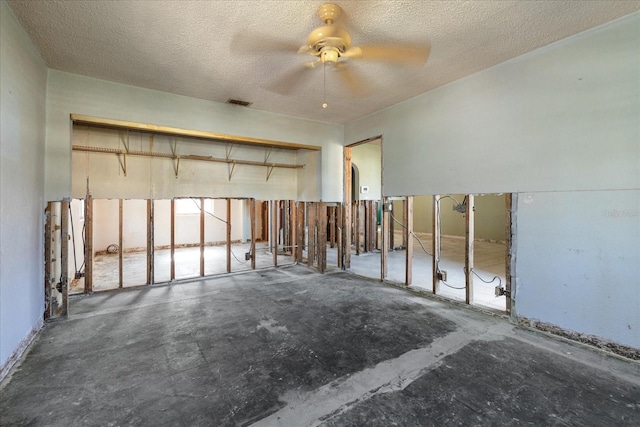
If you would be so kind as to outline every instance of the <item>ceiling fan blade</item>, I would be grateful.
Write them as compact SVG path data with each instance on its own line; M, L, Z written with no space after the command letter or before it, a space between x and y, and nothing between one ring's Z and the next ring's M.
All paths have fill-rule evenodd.
M424 44L406 45L380 44L381 45L363 45L356 47L352 47L340 56L350 59L354 59L374 61L385 61L419 66L426 63L430 53L431 47L430 43L422 43Z
M354 71L352 67L348 66L339 66L341 67L336 67L335 74L337 74L346 85L353 96L358 97L364 97L368 95L372 92L372 86L358 73Z
M263 54L266 52L282 52L296 54L302 48L296 43L291 41L262 34L240 32L234 35L231 44L231 50L241 53L254 54Z
M289 95L295 91L313 76L312 69L315 68L315 63L311 64L303 64L295 67L280 75L277 79L270 82L265 88L266 89L272 92L283 95Z

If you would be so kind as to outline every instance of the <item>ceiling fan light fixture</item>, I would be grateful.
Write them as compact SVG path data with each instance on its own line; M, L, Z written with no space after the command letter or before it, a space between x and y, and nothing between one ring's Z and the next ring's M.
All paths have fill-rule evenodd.
M340 55L338 50L334 48L323 48L321 51L321 59L323 64L327 63L327 62L331 63L335 63L337 62Z

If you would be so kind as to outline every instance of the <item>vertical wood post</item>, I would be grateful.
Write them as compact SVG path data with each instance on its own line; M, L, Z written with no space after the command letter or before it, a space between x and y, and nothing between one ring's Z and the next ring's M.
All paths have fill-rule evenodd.
M85 203L85 251L84 256L85 264L84 293L91 293L93 290L93 197L87 192Z
M154 201L148 198L147 203L147 284L152 285L154 282L154 248L155 244L154 239Z
M52 230L53 228L52 223L53 219L52 214L52 202L48 202L45 211L45 217L46 219L44 233L44 257L45 261L44 272L44 281L45 303L44 318L47 319L51 317L52 313L51 294L52 272Z
M506 218L505 225L506 229L505 238L506 253L505 278L505 290L507 294L506 299L506 313L512 315L512 299L511 297L513 265L512 261L516 262L513 255L513 235L514 229L513 222L515 218L514 211L515 206L514 205L517 201L517 195L513 195L510 193L505 193L505 200Z
M438 265L440 257L440 244L441 238L440 234L441 230L440 206L440 195L433 195L433 204L432 241L433 245L432 270L432 292L436 295L439 291Z
M468 305L473 303L473 278L474 258L474 195L470 194L467 197L466 211L465 216L465 297L465 301Z
M344 147L344 194L343 217L342 227L343 231L343 262L342 269L350 269L351 251L351 225L352 181L352 155L350 147Z
M307 262L309 266L313 266L315 262L316 257L317 241L317 203L313 202L307 203L308 229L308 234L307 257Z
M317 246L318 268L320 273L324 273L326 269L327 235L327 210L326 203L322 202L317 203L317 236L318 234L317 242Z
M378 201L371 201L370 208L370 227L371 225L370 234L371 238L370 239L370 246L369 251L371 252L376 249L377 233L377 211Z
M227 198L226 201L226 269L227 273L231 273L231 212L232 206L230 198Z
M403 221L405 225L403 232L403 242L408 242L405 244L406 252L406 262L405 283L408 287L412 282L412 271L413 243L411 238L413 231L413 203L414 199L413 196L407 196L403 204Z
M336 243L336 207L329 207L328 209L329 223L329 242L330 248L334 248Z
M61 206L61 278L62 300L61 315L68 316L69 311L68 288L68 255L69 233L69 206L70 204L69 199L63 199Z
M123 289L123 199L119 199L119 206L118 221L119 232L118 243L119 247L118 254L118 287Z
M301 263L303 260L303 250L305 235L305 202L297 202L297 218L296 225L297 231L296 235L297 237L296 244L295 261Z
M170 269L170 279L175 281L175 199L171 199L170 214L171 218L170 225L171 230L170 231L171 235L170 242L170 256L171 260Z
M253 197L250 201L250 205L251 231L251 242L250 246L251 262L251 268L254 269L256 268L256 256L255 252L256 232L256 201Z
M390 229L389 225L390 219L389 205L391 203L388 198L384 198L383 201L382 229L382 234L381 267L381 280L383 280L387 277L388 273L388 266L389 240L389 233Z
M343 205L338 205L336 209L336 230L337 258L337 262L338 268L345 269L344 264L344 257L343 234Z
M289 203L289 207L290 213L289 218L290 240L290 246L289 251L294 262L297 261L297 235L298 231L297 216L298 211L297 210L296 202L292 200Z
M204 276L204 269L205 265L204 260L205 233L205 221L204 202L204 198L201 197L199 200L200 202L200 208L199 239L199 255L200 253L199 264L200 276Z
M391 208L390 211L389 215L391 216L389 223L389 248L392 252L395 248L395 221L392 219L396 216L395 215L393 211L394 206L394 202L390 200L389 199L389 204Z
M407 197L403 202L403 215L405 227L407 225L408 211L409 207L409 203L411 203L411 209L413 206L413 196L407 196ZM404 232L402 235L403 240L402 241L402 245L403 247L407 247L409 246L409 242L413 242L411 238L412 237L410 233ZM411 202L409 202L409 197L411 197ZM413 217L413 215L410 216ZM413 231L412 229L411 232Z
M353 201L353 240L355 247L355 254L360 256L360 217L361 219L360 212L360 201Z
M273 263L274 266L277 267L278 237L278 201L273 199L272 203L272 215L271 232Z

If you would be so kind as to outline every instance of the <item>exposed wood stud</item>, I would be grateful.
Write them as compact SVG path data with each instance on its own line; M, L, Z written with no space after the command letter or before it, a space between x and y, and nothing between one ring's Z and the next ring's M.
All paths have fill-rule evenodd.
M324 273L326 269L327 236L327 208L326 203L320 201L317 205L317 236L318 234L317 242L317 246L318 268L320 273Z
M60 240L61 244L61 269L60 284L62 292L62 299L61 316L68 316L69 310L68 287L69 280L68 277L68 256L69 234L69 208L70 204L69 199L64 199L61 204L61 236Z
M174 138L170 146L171 148L173 163L175 177L177 180L179 173L180 156L177 155L177 138Z
M440 204L440 195L433 195L433 211L432 234L433 245L432 250L433 250L432 265L432 292L435 294L439 293L439 289L440 281L438 277L438 265L440 257L441 231Z
M154 240L154 202L152 199L148 199L147 202L147 284L151 286L154 282L154 249L155 245Z
M329 223L329 242L330 248L335 248L336 238L336 207L329 207L328 209Z
M387 277L388 273L388 258L390 243L389 234L390 236L390 216L389 207L390 203L389 199L385 197L383 200L382 229L381 271L381 280L383 280Z
M338 268L344 269L344 257L343 234L343 205L338 205L336 208L336 233L337 255L337 262Z
M278 264L277 258L278 246L278 201L276 200L271 201L272 206L271 225L271 234L272 248L273 264L276 268Z
M512 315L512 297L511 299L512 280L514 269L512 266L515 266L515 258L513 250L515 210L515 205L517 202L517 194L506 193L505 196L506 222L505 220L506 234L506 251L505 280L506 302L506 313Z
M308 218L307 222L308 232L307 260L307 264L310 266L314 265L316 257L317 239L317 205L314 201L307 204L307 214Z
M91 293L93 290L93 219L93 198L89 193L87 187L87 193L85 203L85 225L84 229L85 235L85 251L84 256L85 266L84 289L84 293Z
M236 161L232 161L231 163L228 163L228 169L229 173L228 176L228 180L231 181L233 173L235 169L236 163Z
M226 202L226 269L227 273L231 273L231 199L227 197Z
M408 242L405 244L406 250L406 262L405 283L408 287L412 282L412 269L413 247L411 236L413 232L413 204L414 200L413 196L407 196L403 204L404 207L403 212L404 216L403 220L405 227L403 230L403 242Z
M473 279L474 257L474 195L470 194L467 197L465 217L465 297L465 301L468 305L473 303Z
M298 212L295 201L290 201L289 204L290 216L289 221L290 239L290 251L293 261L297 261L297 249L298 237L297 239L298 231L298 218L297 216Z
M200 269L200 276L205 276L205 259L204 255L205 245L205 219L204 202L204 198L200 198L200 223L199 227L200 243L200 261L199 265Z
M295 260L300 263L303 262L303 250L305 235L305 202L297 202L297 218L296 225L297 229L296 252Z
M170 256L171 260L170 271L170 280L175 280L175 199L171 199L171 206L170 210L171 222L170 226L171 230L170 249Z
M195 130L185 129L156 125L93 117L79 114L71 114L70 119L77 124L115 129L123 129L165 135L203 139L213 141L258 146L269 147L294 150L301 149L316 151L320 151L322 147L314 145L299 144L295 143L254 138L229 135Z
M256 201L253 197L250 201L250 209L251 231L251 243L250 248L251 264L251 268L254 269L256 268L255 244L256 242Z
M361 205L360 201L355 201L353 204L354 208L353 212L354 216L354 234L353 238L355 247L355 254L360 256L361 250L361 217L362 219Z
M118 220L119 234L118 243L119 247L118 254L118 287L123 289L123 224L124 226L123 217L123 199L119 199L119 209Z
M392 217L395 217L393 210L394 204L392 200L388 200L390 201L388 203L391 209L390 211L389 232L389 248L391 251L395 250L395 222Z
M343 229L343 269L350 269L351 251L351 224L352 178L352 151L350 147L344 147L344 202L343 221L342 225Z
M45 211L45 220L46 218L44 233L44 257L45 261L44 276L45 307L44 314L44 318L47 319L52 316L51 292L52 276L52 231L54 227L52 224L53 219L52 210L53 205L52 202L48 202Z

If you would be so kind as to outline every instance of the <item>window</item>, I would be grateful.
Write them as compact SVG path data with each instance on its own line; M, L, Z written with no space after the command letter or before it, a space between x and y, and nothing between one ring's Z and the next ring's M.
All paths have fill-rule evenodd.
M186 198L184 199L175 199L175 210L176 214L181 215L200 215L200 198ZM204 208L205 212L213 213L214 200L206 198L204 201Z

